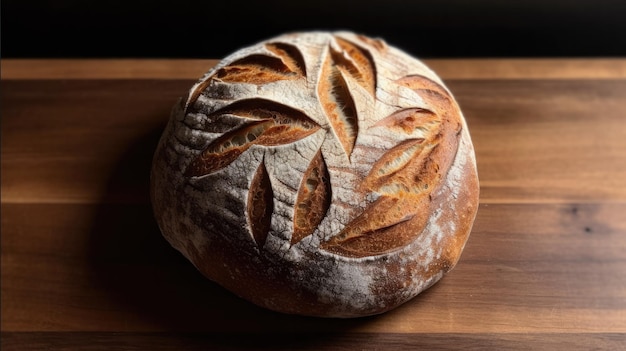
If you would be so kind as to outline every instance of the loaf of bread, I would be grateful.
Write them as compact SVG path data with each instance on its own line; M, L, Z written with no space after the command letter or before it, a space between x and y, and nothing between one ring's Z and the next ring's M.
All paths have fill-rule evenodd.
M346 31L289 32L233 52L200 78L174 108L154 155L151 177L151 193L154 213L163 236L205 276L251 303L282 313L322 317L350 318L379 314L398 307L434 284L456 265L470 233L478 207L479 188L474 150L466 122L454 97L439 77L419 60L381 40Z

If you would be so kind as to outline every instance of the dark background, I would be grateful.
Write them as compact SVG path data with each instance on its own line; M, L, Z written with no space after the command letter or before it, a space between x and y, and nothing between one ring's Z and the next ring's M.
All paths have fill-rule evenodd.
M626 0L567 1L563 0L489 0L358 0L354 1L340 0L267 0L263 1L203 0L125 0L96 1L82 0L2 0L2 57L7 58L220 58L239 48L284 32L303 30L332 30L345 29L385 39L389 43L422 58L469 57L604 57L626 56Z

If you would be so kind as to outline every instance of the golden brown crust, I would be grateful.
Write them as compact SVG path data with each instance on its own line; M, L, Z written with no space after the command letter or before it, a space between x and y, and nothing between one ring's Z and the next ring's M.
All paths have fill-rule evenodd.
M255 304L280 312L325 317L355 317L382 313L403 304L433 284L456 265L470 233L478 205L479 186L472 142L460 108L440 79L421 62L379 40L347 32L289 33L238 51L224 59L193 86L184 102L175 106L154 157L150 188L155 214L164 237L210 279Z

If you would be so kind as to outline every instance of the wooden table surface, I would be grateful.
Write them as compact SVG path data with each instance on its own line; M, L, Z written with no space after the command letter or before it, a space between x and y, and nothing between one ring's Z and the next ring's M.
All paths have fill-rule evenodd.
M446 82L464 111L475 146L481 187L480 207L470 239L456 268L430 289L399 308L380 316L343 320L311 318L283 315L261 309L236 297L204 278L161 237L152 215L148 194L148 178L152 154L172 105L216 61L212 60L2 60L1 134L1 350L208 350L263 349L295 350L490 349L626 350L626 59L487 59L425 60Z

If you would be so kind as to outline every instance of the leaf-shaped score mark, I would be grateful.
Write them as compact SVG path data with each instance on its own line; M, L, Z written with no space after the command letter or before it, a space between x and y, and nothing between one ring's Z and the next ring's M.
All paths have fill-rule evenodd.
M358 118L355 104L348 87L340 71L336 69L331 60L327 60L323 66L320 81L318 87L318 93L320 101L329 121L331 127L334 131L345 153L349 159L353 149L358 131Z
M335 36L334 43L329 44L329 53L322 65L318 87L318 95L323 109L348 159L350 159L359 130L357 108L346 78L351 79L367 91L374 99L376 87L376 74L374 62L369 52L346 40Z
M248 222L252 232L254 240L259 248L262 248L268 236L271 225L271 218L273 210L273 193L268 173L262 161L252 180L249 191L247 205Z
M331 46L330 51L333 61L337 68L345 74L349 75L359 84L374 97L376 88L376 72L373 58L369 52L350 42L341 38L335 37L337 43L341 49L340 51L336 50Z
M403 192L420 193L424 187L419 179L415 179L416 175L420 174L420 170L423 165L425 156L429 153L425 149L432 150L433 145L425 142L424 139L410 139L403 142L391 149L380 158L373 166L370 172L361 185L362 191L375 191L379 193L390 194L396 194Z
M290 44L282 43L269 43L265 45L267 49L282 59L282 61L291 73L287 73L294 77L302 77L302 78L306 77L306 68L304 59L301 53L298 48Z
M386 253L402 247L410 243L426 224L427 216L420 215L420 211L428 206L427 196L409 193L404 193L399 196L382 196L368 207L361 215L356 218L339 234L322 243L320 248L333 253L349 257L364 257Z
M229 65L217 71L215 78L225 82L241 82L253 84L265 84L279 80L303 78L306 74L305 69L304 60L298 49L291 45L279 43L269 43L265 45L268 50L276 55L277 57L260 54L251 55L235 61Z
M292 245L297 243L306 237L312 234L326 214L331 202L331 195L330 180L326 165L322 156L321 152L318 151L305 172L298 192L294 216L294 231L291 240Z
M440 114L446 110L454 108L453 103L454 104L453 100L446 89L444 87L428 78L421 75L409 75L395 81L398 85L404 86L417 92L420 96L429 106L431 110L438 114Z
M242 126L224 134L209 144L205 150L195 159L189 165L185 173L188 176L200 176L212 173L226 167L234 161L244 152L253 145L273 146L291 143L304 138L319 130L320 126L310 119L302 112L276 102L262 99L247 99L238 101L212 113L209 117L219 118L223 115L233 115L246 120Z
M282 80L304 79L306 76L306 71L305 62L301 53L295 46L284 43L266 43L265 48L276 56L261 54L253 54L234 61L228 65L219 69L212 75L195 86L188 99L187 106L191 106L214 79L215 80L232 83L246 83L260 85Z
M409 135L415 135L417 132L425 137L433 134L433 130L439 127L440 119L437 114L429 110L418 108L408 108L396 112L374 124L371 128L381 127L385 127L391 130L398 130Z

